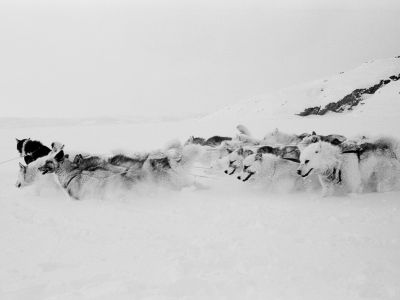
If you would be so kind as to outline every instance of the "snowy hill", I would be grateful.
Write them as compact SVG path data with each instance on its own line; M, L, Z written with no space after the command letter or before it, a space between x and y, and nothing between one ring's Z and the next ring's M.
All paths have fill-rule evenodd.
M229 124L229 126L240 123L247 124L255 129L262 128L267 131L277 127L290 132L299 132L312 130L333 131L344 134L348 133L367 132L371 130L375 133L396 133L390 125L400 117L400 68L400 57L383 59L367 62L352 70L340 73L331 77L287 88L271 94L244 101L216 112L206 117L206 122ZM353 96L350 100L357 103L354 107L344 104L342 113L325 112L324 116L298 116L304 111L311 108L317 108L317 111L322 111L327 105L348 99L350 95L359 95L360 101L354 101ZM354 119L358 120L349 126L348 122ZM382 124L382 116L384 116L385 124Z

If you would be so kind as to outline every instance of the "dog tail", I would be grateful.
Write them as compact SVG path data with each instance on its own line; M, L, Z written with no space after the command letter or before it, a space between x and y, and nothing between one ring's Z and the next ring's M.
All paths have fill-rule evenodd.
M261 141L257 139L249 136L247 135L241 134L237 134L236 138L241 142L246 143L252 144L254 145L258 145L260 142Z
M240 124L236 126L236 129L241 133L239 134L245 135L249 137L253 136L252 135L250 131L249 132L248 128L241 124Z

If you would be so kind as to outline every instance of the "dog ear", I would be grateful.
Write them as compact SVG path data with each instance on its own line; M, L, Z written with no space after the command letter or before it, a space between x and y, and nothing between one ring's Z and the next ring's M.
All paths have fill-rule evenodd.
M22 141L23 140L19 140L17 137L16 140L17 144L18 143Z
M314 132L313 130L311 135L317 135L315 131Z
M80 164L82 162L83 158L84 157L80 154L79 154L75 156L73 162L75 164Z
M256 160L261 161L262 159L262 153L258 153L255 155L255 160L258 161Z
M51 147L52 147L52 151L54 152L58 151L63 150L64 146L64 145L58 142L52 142Z
M63 161L64 157L64 151L63 150L59 151L55 156L54 159L58 162L59 162Z

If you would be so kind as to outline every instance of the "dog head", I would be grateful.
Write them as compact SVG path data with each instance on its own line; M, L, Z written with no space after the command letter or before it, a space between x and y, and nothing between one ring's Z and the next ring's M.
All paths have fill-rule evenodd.
M312 134L305 137L304 137L298 145L298 146L300 149L304 149L311 144L321 142L322 140L322 136L315 134L315 132L312 133Z
M228 155L228 168L223 172L226 174L231 175L233 174L242 167L243 160L248 156L254 153L253 152L253 151L249 149L245 149L241 147L232 152Z
M22 165L24 164L19 163L19 167L20 167L18 175L18 178L16 183L16 187L19 188L20 188L26 185L31 182L27 182L27 170L28 166Z
M63 163L66 158L67 158L63 150L59 150L52 158L46 160L44 164L40 167L37 169L42 172L43 175L49 173L54 173L59 166Z
M16 138L17 146L17 150L20 154L22 157L24 154L24 146L26 143L26 142L30 140L30 138L24 139L19 140L19 139Z
M320 142L311 144L302 150L300 156L300 164L297 172L299 176L306 177L313 172L323 173L329 169L333 168L338 163L339 159L340 152L339 148L328 143L324 142Z
M243 161L243 169L241 173L237 178L237 179L242 181L245 182L249 180L252 176L260 172L263 159L263 157L262 153L255 153L257 154L252 154L246 157Z

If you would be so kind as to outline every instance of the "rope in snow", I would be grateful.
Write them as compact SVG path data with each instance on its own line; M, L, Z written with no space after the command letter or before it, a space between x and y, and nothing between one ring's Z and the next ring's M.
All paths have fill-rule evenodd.
M210 167L204 167L198 166L194 166L191 168L203 169L208 170L212 170L212 168Z
M194 177L198 177L212 179L220 179L222 178L216 177L214 177L202 175L189 173L187 174L190 175Z
M0 165L10 162L16 160L20 158L20 156L19 156L17 157L16 157L6 160L0 162Z

